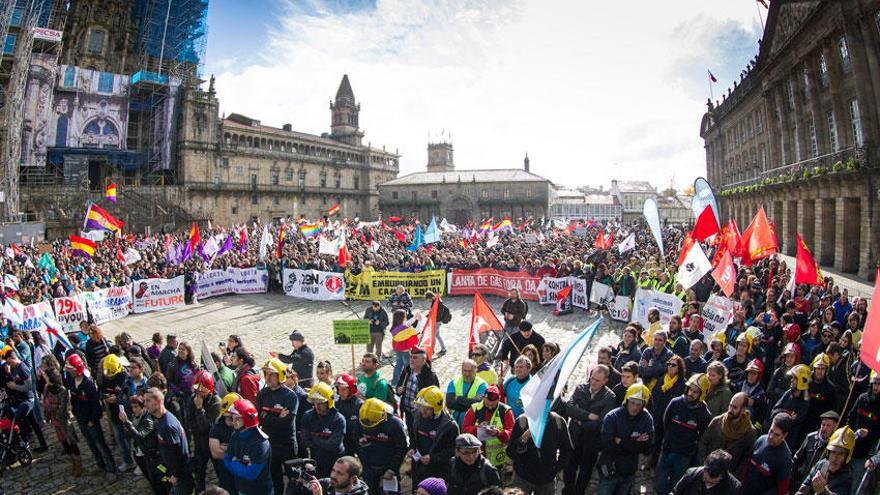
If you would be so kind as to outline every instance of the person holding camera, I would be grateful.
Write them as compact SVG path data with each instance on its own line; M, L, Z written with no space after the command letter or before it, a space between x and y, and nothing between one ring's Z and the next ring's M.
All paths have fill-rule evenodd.
M366 351L368 353L372 352L381 357L382 353L382 345L384 338L384 333L389 324L389 319L388 314L385 309L381 307L380 301L374 300L369 308L366 309L363 319L368 320L370 327L370 342L367 344Z
M332 469L328 478L318 479L313 477L308 487L312 495L366 495L369 493L367 485L361 478L362 467L357 458L350 456L343 456L333 464ZM290 486L288 489L288 495L292 494Z

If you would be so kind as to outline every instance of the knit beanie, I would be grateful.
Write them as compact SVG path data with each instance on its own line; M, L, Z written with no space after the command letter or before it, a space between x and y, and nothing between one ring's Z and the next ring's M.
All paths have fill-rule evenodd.
M447 495L447 487L445 482L443 479L434 477L424 479L420 484L419 482L418 488L422 488L430 495Z

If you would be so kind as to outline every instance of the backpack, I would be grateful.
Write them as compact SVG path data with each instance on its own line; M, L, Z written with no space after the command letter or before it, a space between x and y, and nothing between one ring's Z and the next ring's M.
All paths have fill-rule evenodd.
M451 312L446 305L440 304L438 311L438 319L441 323L446 324L450 323L452 316Z

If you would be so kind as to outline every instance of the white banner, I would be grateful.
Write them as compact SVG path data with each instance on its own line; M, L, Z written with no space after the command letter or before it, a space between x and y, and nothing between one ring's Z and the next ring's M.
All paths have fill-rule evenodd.
M83 299L79 294L71 297L65 297L55 298L53 302L56 320L60 325L65 333L69 333L78 331L80 322L87 321L85 305Z
M613 300L608 303L609 316L615 320L629 322L630 320L630 299L626 296L616 296Z
M21 325L14 325L15 328L21 331L32 332L37 332L47 329L43 319L45 317L53 318L53 309L52 304L48 301L42 301L31 305L24 306Z
M721 330L725 330L727 326L732 320L735 308L735 303L730 299L716 295L712 295L703 307L702 314L704 327L703 332L704 339L707 339L716 333Z
M652 307L656 307L660 312L661 323L666 326L673 315L680 315L681 309L683 305L683 301L674 295L662 293L655 291L638 288L635 296L635 300L631 317L631 321L637 321L647 328L651 327L647 318L648 310Z
M551 304L556 304L558 298L558 294L561 290L570 285L572 277L553 278L545 277L541 281L538 291L540 295L540 304L544 305Z
M310 300L344 300L345 294L345 285L343 274L313 270L285 269L283 273L283 287L286 295Z
M196 295L198 299L203 299L226 294L234 293L235 285L231 271L218 269L196 274Z
M614 300L615 295L612 288L610 286L593 281L590 297L590 302L599 305L609 305L610 302Z
M97 290L93 292L85 292L81 294L83 300L89 313L96 324L100 324L124 317L131 312L132 304L132 284L123 286L113 287Z
M322 255L338 256L340 247L340 244L338 240L330 240L322 236L319 239L319 254Z
M135 313L140 313L163 310L181 307L185 306L184 293L184 276L181 275L172 279L146 279L134 282L133 309Z
M255 267L250 268L229 268L228 270L232 275L232 279L234 283L234 294L266 293L268 289L268 272L265 270L261 270Z
M570 277L570 283L572 286L572 306L584 309L589 309L589 302L587 294L587 284L586 280L575 277Z

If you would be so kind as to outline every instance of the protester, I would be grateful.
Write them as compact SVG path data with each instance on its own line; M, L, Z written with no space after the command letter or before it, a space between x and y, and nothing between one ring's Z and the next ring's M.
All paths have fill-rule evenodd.
M556 476L568 463L573 451L572 442L566 422L561 416L551 411L547 416L540 447L537 447L529 425L528 418L524 415L520 416L514 424L506 450L507 456L511 459L513 466L513 474L512 485L522 490L528 495L554 495Z
M492 487L497 487L501 485L501 479L498 471L481 453L482 444L474 435L465 433L458 436L455 441L455 457L451 460L448 491L458 495L476 495L485 489Z
M599 480L598 494L605 495L628 494L633 483L633 476L637 471L639 454L648 454L653 446L654 422L650 414L644 408L650 397L650 393L647 387L640 383L633 383L627 390L624 396L624 405L614 409L602 419L601 440L602 450L598 459Z
M609 368L603 364L598 364L590 373L588 383L578 385L564 407L565 415L569 420L569 433L575 450L564 470L564 486L563 495L581 495L585 492L601 449L601 443L594 441L600 436L602 423L607 414L617 406L617 400L612 391L607 387Z
M268 437L259 426L258 410L248 399L238 399L226 412L232 416L235 431L230 438L228 447L224 455L224 464L233 476L236 489L240 494L257 495L274 495L274 488L269 466L272 453Z
M719 449L711 452L706 458L702 466L688 469L671 492L675 495L733 495L738 493L741 488L741 484L730 472L732 466L731 461L731 454Z
M306 344L304 335L299 330L293 330L289 336L289 339L293 348L291 354L276 353L270 353L271 356L279 359L282 363L289 364L298 373L300 384L306 387L311 386L313 378L313 371L315 356L310 347Z
M385 331L389 324L389 320L387 312L381 306L381 302L375 299L365 311L363 319L368 320L370 327L370 341L367 345L366 350L367 353L373 353L379 356L382 356L382 344L384 340Z
M308 400L313 407L303 415L300 437L304 448L308 449L311 457L317 461L316 471L318 476L325 477L330 475L330 469L334 464L345 452L344 442L347 430L346 418L337 409L333 390L322 382L314 385L309 391ZM284 453L280 457L276 452L274 443L272 447L272 462L282 462L291 457L289 449L280 439L277 443Z
M757 438L757 431L751 420L751 413L747 407L748 397L745 393L737 393L732 398L726 412L713 418L698 442L698 457L705 460L711 453L720 449L731 455L729 464L731 473L741 473L753 449L754 444Z
M165 475L172 486L172 492L176 495L189 495L194 489L192 465L187 439L187 435L178 419L164 407L164 393L156 388L151 388L146 391L144 400L146 409L153 416L155 430L158 440L161 463L165 468Z
M416 409L409 449L407 456L412 460L412 486L418 486L424 480L433 477L446 479L449 475L449 462L454 454L455 441L459 434L459 428L446 411L444 395L436 385L432 385L420 390L414 402Z
M482 379L477 376L477 365L473 360L467 359L462 362L461 369L461 375L449 382L446 392L446 403L451 412L453 417L458 425L462 425L466 412L470 410L473 405L482 401L488 387L486 383Z
M272 455L269 468L275 493L284 493L283 462L294 457L297 450L296 443L296 413L298 409L298 396L285 385L286 378L285 373L286 368L279 358L270 358L262 367L265 379L265 386L257 394L255 406L257 410L262 431L268 436Z

